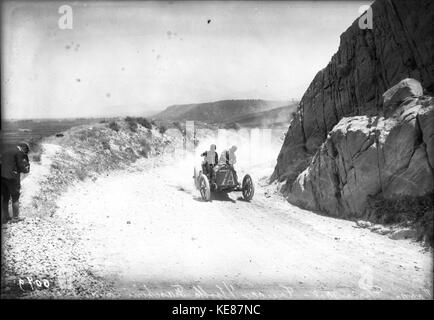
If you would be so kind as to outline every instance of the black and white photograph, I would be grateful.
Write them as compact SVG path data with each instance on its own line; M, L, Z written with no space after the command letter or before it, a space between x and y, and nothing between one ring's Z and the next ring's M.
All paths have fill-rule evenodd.
M1 1L1 300L171 300L170 315L198 317L226 315L258 315L264 312L263 300L433 300L434 137L434 0L288 1ZM241 303L201 307L194 303L233 300Z

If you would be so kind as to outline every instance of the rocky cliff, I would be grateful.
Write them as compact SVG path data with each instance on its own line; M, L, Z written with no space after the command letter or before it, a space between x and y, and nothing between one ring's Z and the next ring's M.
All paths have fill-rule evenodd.
M427 0L418 1L378 0L372 4L373 29L360 29L357 20L342 34L339 49L327 66L316 75L303 97L295 117L291 122L271 180L286 181L283 191L291 202L336 216L356 216L364 213L368 196L380 194L390 198L406 195L416 196L431 193L433 189L433 101L430 96L434 90L434 23L434 2Z
M329 133L327 138L316 153L308 167L300 174L292 184L288 198L295 203L307 208L323 211L336 216L360 216L364 214L367 202L369 196L381 193L384 198L391 199L406 196L418 197L434 192L434 177L433 173L434 157L433 147L434 143L433 127L434 121L434 101L432 97L424 96L409 96L400 105L390 117L376 116L362 116L346 117L340 120Z

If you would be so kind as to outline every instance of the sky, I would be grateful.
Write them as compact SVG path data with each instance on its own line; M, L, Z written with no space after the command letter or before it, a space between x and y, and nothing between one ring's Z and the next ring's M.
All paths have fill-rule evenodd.
M373 1L304 1L300 2L292 1L221 1L129 2L81 1L77 2L39 1L19 2L2 2L2 117L9 119L30 118L53 118L146 115L174 104L207 102L228 99L256 99L279 100L300 99L317 72L326 66L338 48L340 36L360 14L358 9L363 5L368 5ZM58 21L65 15L58 8L66 3L72 10L72 29L61 29Z

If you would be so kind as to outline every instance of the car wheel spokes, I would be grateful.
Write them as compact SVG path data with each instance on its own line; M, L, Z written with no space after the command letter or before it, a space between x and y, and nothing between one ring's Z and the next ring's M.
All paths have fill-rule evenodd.
M242 190L243 196L245 200L249 201L253 198L254 192L254 187L252 177L251 179L250 175L246 175L243 180L242 186Z

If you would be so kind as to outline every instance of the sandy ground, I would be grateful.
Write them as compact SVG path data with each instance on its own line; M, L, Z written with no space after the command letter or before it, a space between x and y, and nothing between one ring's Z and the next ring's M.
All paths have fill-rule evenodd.
M251 203L240 200L241 193L217 196L210 202L203 202L192 184L193 164L155 159L140 163L128 172L122 171L74 186L58 200L59 213L82 234L81 244L85 249L95 273L114 282L118 293L125 298L230 298L234 299L255 298L286 299L432 299L432 254L411 240L393 240L365 229L355 228L355 223L323 216L292 206L274 192L272 186L261 185L257 180L264 172L255 171L256 193Z

